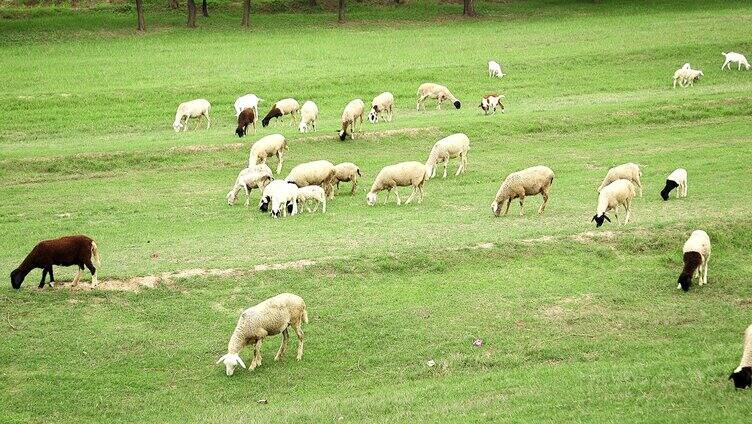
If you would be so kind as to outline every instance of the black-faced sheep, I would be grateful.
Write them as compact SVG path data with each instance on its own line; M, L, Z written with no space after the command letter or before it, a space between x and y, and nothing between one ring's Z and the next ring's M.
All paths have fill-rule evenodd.
M46 275L49 274L50 279L49 283L52 288L54 285L53 266L66 266L77 265L79 268L73 282L74 287L78 284L84 266L89 270L92 276L92 286L98 286L98 281L94 261L99 267L100 261L99 249L93 239L83 235L63 237L56 239L42 241L37 244L18 267L10 273L11 284L14 289L19 289L27 274L33 269L42 268L42 277L38 287L43 288L45 283Z
M744 334L743 354L739 366L730 374L729 379L732 380L736 389L746 389L752 386L752 325L749 325Z
M422 104L425 111L425 100L429 98L437 100L437 109L440 109L444 100L449 100L452 102L456 109L460 109L461 103L445 86L433 83L424 83L419 86L417 93L418 101L417 99L416 110L420 110Z
M626 212L625 225L629 222L631 212L630 207L635 194L635 190L632 182L626 179L617 179L600 190L596 213L591 220L596 222L597 227L603 226L604 221L612 222L605 213L613 209L618 223L620 223L617 211L618 206L623 206Z
M677 192L677 198L687 196L687 172L684 168L679 168L675 170L667 177L665 186L664 187L660 194L663 200L666 201L669 199L669 195L671 191L678 187L680 188Z
M699 286L703 285L707 283L707 279L708 263L711 252L711 244L708 234L702 230L694 230L683 246L683 255L684 267L678 279L678 287L685 291L689 290L693 278L696 274L699 279Z
M267 114L262 120L262 126L267 128L272 118L279 118L290 113L291 117L291 125L293 125L296 118L296 113L300 108L299 102L292 98L288 98L277 101Z

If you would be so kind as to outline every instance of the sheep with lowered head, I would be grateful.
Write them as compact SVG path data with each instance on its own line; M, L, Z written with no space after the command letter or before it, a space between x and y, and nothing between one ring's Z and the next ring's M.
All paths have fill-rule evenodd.
M467 165L467 157L470 141L467 135L461 133L457 133L448 136L436 142L432 148L426 162L426 166L429 178L433 178L436 174L437 165L444 162L444 169L443 178L447 178L447 170L450 158L459 158L460 162L455 175L463 173Z
M703 285L707 283L707 279L708 263L711 252L711 245L709 236L704 230L694 230L683 246L683 257L684 267L678 279L678 284L677 288L688 292L692 280L696 274L699 279L699 285Z
M294 183L299 187L311 185L319 185L324 189L326 194L329 199L333 198L333 189L336 177L336 173L334 165L330 162L325 160L320 160L300 164L294 167L284 180Z
M487 94L482 98L479 106L484 112L487 116L491 111L491 114L495 114L497 107L500 107L502 114L505 111L504 106L501 102L501 99L505 97L504 95L492 94Z
M433 83L424 83L419 86L417 93L418 101L417 99L416 110L420 110L422 104L425 111L425 100L429 98L437 100L437 109L440 109L444 100L449 100L452 102L456 109L460 109L461 103L445 86Z
M526 196L531 196L541 194L543 198L543 202L539 208L538 213L543 214L548 201L550 188L553 182L554 177L554 173L550 168L540 165L524 169L510 174L506 177L498 191L494 200L491 205L492 211L497 218L500 214L505 202L506 202L506 208L503 215L507 214L512 200L519 198L520 208L520 216L524 216L524 201Z
M276 102L267 114L262 120L262 126L267 128L272 118L279 118L285 115L291 115L291 125L294 125L294 121L296 121L296 114L300 108L299 103L293 98L286 98Z
M310 186L299 187L297 193L297 201L299 205L298 210L303 205L309 213L318 211L319 204L322 205L322 213L326 213L326 195L325 191L321 186L315 185L308 185ZM309 205L310 202L315 202L315 207L312 211Z
M405 204L409 204L417 193L419 194L418 203L421 203L423 199L423 185L428 179L427 167L421 162L404 162L384 167L377 175L367 196L367 204L371 206L375 205L377 201L378 192L387 190L387 195L384 202L386 204L393 188L397 197L397 205L401 205L401 200L398 191L394 188L399 187L412 186L413 189Z
M246 108L238 115L236 133L237 137L242 137L247 134L247 129L249 125L252 125L254 130L254 134L256 134L256 128L257 116L254 108Z
M495 76L500 78L504 76L505 75L502 71L501 66L497 61L492 60L488 62L488 67L489 77L493 77Z
M335 165L335 171L336 187L338 192L340 182L352 182L351 194L354 195L356 191L357 185L357 181L361 174L359 167L355 164L350 162L346 162Z
M250 193L253 188L257 188L263 191L264 187L274 179L271 169L266 164L258 164L244 169L240 171L233 186L226 196L228 204L231 206L235 204L238 194L241 189L245 190L246 199L245 206L249 206L250 198Z
M642 187L640 179L642 175L639 165L632 163L627 163L610 168L597 190L599 192L606 186L619 179L625 179L630 181L639 188L640 197L642 197Z
M668 175L665 186L664 187L660 194L664 201L667 201L669 199L669 195L672 190L678 187L679 189L677 192L677 198L687 196L687 171L682 168L678 168Z
M97 245L93 239L84 235L75 236L67 236L56 239L41 241L36 245L17 268L11 272L10 276L12 288L19 289L23 281L30 271L36 268L42 268L42 277L38 286L39 290L44 287L47 273L50 279L49 286L54 287L53 265L58 266L66 266L77 265L79 269L76 274L72 285L76 286L79 282L84 266L89 270L92 276L92 287L98 286L97 271L93 263L100 264L100 257Z
M273 360L278 361L285 353L289 339L289 327L294 330L299 340L298 345L296 359L301 360L303 355L304 335L301 324L309 322L306 305L302 297L289 293L284 293L275 296L243 311L239 318L234 331L228 343L227 353L218 359L217 364L224 363L228 377L233 375L237 366L246 367L239 354L246 345L254 345L254 356L248 368L251 371L261 365L262 359L260 351L262 342L266 337L282 333L282 343Z
M611 222L611 220L606 216L606 212L613 210L619 224L618 210L616 209L620 206L624 207L626 214L624 225L629 222L631 211L630 212L631 203L635 195L635 191L634 186L630 180L624 179L618 179L602 189L599 194L596 213L591 220L596 222L596 226L599 227L603 225L604 220Z
M732 380L736 389L746 389L752 386L752 325L749 325L744 334L743 354L739 366L730 374L729 379Z
M304 133L308 131L309 125L316 132L316 124L318 117L319 111L317 106L314 102L309 100L304 103L300 110L301 114L301 121L299 125L299 132Z
M174 131L178 133L181 129L186 132L189 118L197 118L196 130L200 123L200 119L203 115L207 121L207 129L209 129L211 121L209 115L211 109L211 105L207 99L196 99L187 102L181 103L177 109L173 126Z
M375 97L372 102L372 107L370 112L368 118L371 123L376 123L383 112L386 116L386 121L391 122L393 117L394 97L392 93L388 92L384 92Z
M747 60L745 56L739 53L731 52L727 53L723 52L722 55L724 55L725 59L721 69L727 68L731 71L731 63L738 63L738 70L740 70L743 65L747 71L750 69L750 65Z
M260 201L259 208L262 212L269 212L273 218L285 217L289 214L295 216L298 212L297 205L298 185L282 180L273 180L263 189Z
M280 173L283 165L283 159L285 151L288 149L288 142L282 134L270 134L258 140L251 146L248 165L250 167L259 164L266 164L267 158L274 156L278 158L276 173Z
M357 119L359 118L362 126L365 105L361 99L354 99L347 104L341 117L341 129L338 134L341 141L345 140L347 136L347 131L349 127L351 131L350 135L353 140L355 137L355 127Z

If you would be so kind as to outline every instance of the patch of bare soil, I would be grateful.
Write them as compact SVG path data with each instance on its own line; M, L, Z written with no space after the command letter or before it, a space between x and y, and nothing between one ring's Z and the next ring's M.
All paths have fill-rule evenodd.
M356 134L356 141L364 139L374 139L388 136L399 135L408 135L413 136L424 133L434 132L439 131L437 127L416 127L412 128L405 128L376 131L371 131L361 132L359 129ZM338 139L336 133L329 134L312 136L295 139L304 142L317 141L323 141L335 139ZM348 141L352 141L349 138Z
M616 238L616 234L611 231L588 231L571 236L572 239L578 242L587 244L597 242L606 241L610 241Z
M230 143L232 144L214 145L200 145L180 146L176 146L169 149L171 152L186 153L193 153L212 152L228 150L239 150L245 147L247 145L243 143Z
M540 237L528 239L523 239L521 242L525 244L530 244L545 243L550 242L555 240L555 237L549 235L545 235Z
M539 311L539 315L551 321L561 321L572 318L578 318L595 314L599 314L603 312L603 306L596 300L592 294L588 293L583 295L561 298L551 305L546 307Z

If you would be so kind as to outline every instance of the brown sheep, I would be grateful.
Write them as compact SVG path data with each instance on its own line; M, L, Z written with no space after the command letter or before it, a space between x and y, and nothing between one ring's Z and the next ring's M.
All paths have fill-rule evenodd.
M17 269L11 272L11 284L14 289L19 289L24 279L30 271L36 268L42 268L42 278L38 287L43 289L46 277L49 272L50 279L49 286L54 287L53 265L62 266L78 265L79 269L73 281L74 286L78 284L82 271L85 265L92 274L92 285L96 286L98 282L96 272L92 259L100 266L100 258L97 246L93 239L83 235L67 236L56 239L41 241L31 251Z

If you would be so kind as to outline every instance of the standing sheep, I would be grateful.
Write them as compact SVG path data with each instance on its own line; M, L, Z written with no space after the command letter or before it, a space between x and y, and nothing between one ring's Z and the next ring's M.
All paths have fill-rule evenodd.
M388 92L384 92L375 97L372 102L372 108L369 114L368 118L370 122L375 124L383 112L386 116L387 122L391 122L393 117L394 97L392 93Z
M495 61L492 60L488 62L488 69L489 77L497 77L502 78L505 74L502 72L501 65Z
M479 106L484 112L487 116L491 110L494 115L498 106L503 114L505 111L504 105L501 103L501 99L505 97L504 95L492 94L488 94L483 97Z
M502 183L491 206L492 211L497 218L500 214L505 202L506 202L506 208L503 215L507 214L512 200L519 197L520 209L520 216L524 216L524 201L526 196L532 196L541 194L543 198L543 202L539 208L538 213L543 214L549 198L549 193L554 177L554 172L549 168L545 166L539 165L509 174Z
M639 165L632 163L627 163L610 168L601 184L596 191L600 192L606 186L619 179L625 179L630 181L639 188L640 197L642 197L642 187L640 179L642 175Z
M258 104L264 100L259 98L254 94L247 94L236 99L234 106L236 117L238 117L243 110L247 108L253 108L255 116L258 117Z
M101 261L97 245L92 238L82 235L75 236L67 236L56 239L42 241L37 244L16 269L12 271L10 275L12 288L19 289L23 281L30 271L36 268L42 268L42 277L38 286L39 290L44 287L47 274L50 278L49 285L54 288L53 266L65 266L78 265L78 269L72 285L76 286L80 280L81 274L85 265L92 275L92 287L99 285L94 262L99 266Z
M687 196L687 171L682 168L678 168L668 175L665 186L660 194L664 201L668 201L670 192L675 188L679 187L679 190L677 192L677 198Z
M428 173L428 178L433 178L436 174L436 170L437 164L444 163L444 169L443 178L447 178L447 171L449 159L459 157L460 161L458 168L455 175L457 176L465 171L467 164L467 157L470 141L467 135L461 133L457 133L446 137L436 142L432 148L425 165Z
M297 193L297 201L299 205L298 210L300 210L300 207L304 206L309 213L317 211L320 203L322 206L322 213L326 213L326 193L324 189L317 185L308 185L310 186L299 187ZM317 204L312 211L308 204L311 200Z
M262 126L267 127L272 118L279 118L285 115L291 115L291 125L294 125L294 121L296 121L296 113L300 108L299 102L292 98L288 98L277 101L267 114L262 120Z
M743 354L739 366L730 374L729 379L732 380L736 389L746 389L752 386L752 325L749 325L744 334Z
M623 206L626 212L625 225L629 222L631 212L630 207L635 194L634 186L631 181L624 179L618 179L605 187L599 192L598 203L596 213L591 220L596 222L596 226L599 227L603 225L604 220L611 222L611 220L606 216L606 212L613 210L619 224L618 210L618 206Z
M267 158L274 156L278 158L276 173L280 173L283 165L283 159L285 151L288 149L288 142L282 134L272 134L261 138L252 145L250 151L248 166L251 167L258 164L266 164Z
M338 133L340 140L342 141L346 140L348 127L351 129L351 138L355 139L355 129L356 121L359 117L362 126L365 105L361 99L354 99L347 104L343 112L341 119L341 129Z
M298 185L282 180L272 180L263 190L259 205L259 209L263 212L269 212L273 218L285 217L289 214L294 215L298 214L297 205Z
M731 63L738 63L738 70L741 70L741 67L744 66L746 71L750 69L750 65L747 60L745 56L739 53L731 52L727 53L723 52L722 55L724 55L725 59L721 69L727 68L730 70Z
M708 263L711 252L711 244L708 234L702 230L696 230L691 233L689 239L683 244L683 255L684 267L678 279L678 284L677 289L683 289L685 292L689 290L693 276L697 275L699 279L699 286L707 284L707 279Z
M326 194L329 199L333 198L333 189L336 177L336 172L334 166L331 162L324 160L319 160L300 164L294 167L284 180L294 183L299 187L311 185L319 185L324 189Z
M247 134L247 126L252 125L254 130L254 134L256 134L256 128L257 116L254 108L245 108L238 116L238 124L236 130L236 135L241 138Z
M420 110L422 104L425 111L425 100L429 98L437 100L437 109L441 109L441 105L445 99L452 101L456 109L460 109L461 103L445 86L433 83L424 83L419 86L417 93L418 101L417 99L416 110Z
M404 162L393 165L386 166L378 173L374 182L367 196L367 204L370 206L376 205L378 193L383 190L387 190L388 192L384 202L386 204L393 188L397 197L397 205L401 204L399 193L395 188L398 187L413 186L413 189L405 204L409 204L417 193L419 193L418 203L421 203L423 199L423 185L428 179L428 174L426 166L419 162Z
M240 171L232 188L227 194L227 201L230 206L234 205L237 199L237 195L241 189L245 189L246 198L245 207L249 206L250 200L250 193L253 188L257 188L263 191L264 187L273 180L273 175L271 170L266 164L261 164L246 168Z
M319 111L317 106L314 102L309 100L304 103L301 109L301 121L299 125L299 132L304 133L308 131L309 124L315 132L316 130L316 124L318 117Z
M361 174L359 167L353 163L349 162L346 162L335 165L335 169L336 187L338 192L340 182L352 182L351 195L355 194L357 186L357 181Z
M207 119L207 129L209 129L211 121L209 115L211 107L209 101L202 99L197 99L182 103L178 106L173 125L174 132L178 132L181 130L186 131L189 118L198 118L196 129L200 123L200 117L203 116Z
M296 295L288 293L283 293L268 299L242 312L240 316L235 329L228 343L227 353L218 359L217 364L224 363L228 377L233 375L236 366L246 367L239 354L243 347L250 345L254 345L254 355L248 370L252 370L261 365L262 358L260 351L263 338L282 333L282 342L274 360L278 361L285 353L289 339L289 327L293 328L299 340L296 359L301 360L303 355L304 335L302 328L302 323L309 323L306 305L302 298Z

